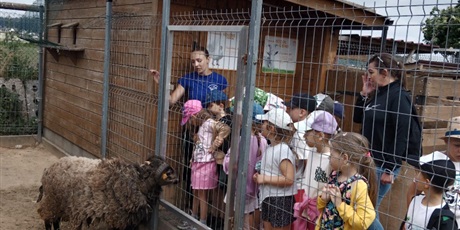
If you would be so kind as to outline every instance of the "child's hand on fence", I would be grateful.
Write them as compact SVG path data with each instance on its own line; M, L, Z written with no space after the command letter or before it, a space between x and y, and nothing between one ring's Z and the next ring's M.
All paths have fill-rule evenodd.
M327 185L323 187L321 193L320 198L321 196L321 198L324 202L328 202L331 198L327 187L329 185Z
M265 176L261 174L257 173L256 172L253 176L253 180L258 184L263 184L264 182Z
M342 195L340 190L337 186L333 185L327 185L329 186L328 190L331 197L331 201L333 202L336 207L340 206L340 205L342 202Z
M159 71L158 71L154 69L150 69L150 73L151 73L154 79L154 80L157 84L159 83L160 75Z
M220 147L223 143L223 138L222 138L218 136L217 136L213 142L211 148L213 151L211 152L213 152Z

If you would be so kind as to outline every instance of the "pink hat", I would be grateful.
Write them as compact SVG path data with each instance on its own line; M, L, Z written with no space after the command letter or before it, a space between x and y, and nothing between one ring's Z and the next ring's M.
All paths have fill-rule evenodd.
M181 125L185 125L187 123L191 116L197 114L202 108L202 106L201 101L197 100L189 100L185 102L183 109L183 116L181 121Z

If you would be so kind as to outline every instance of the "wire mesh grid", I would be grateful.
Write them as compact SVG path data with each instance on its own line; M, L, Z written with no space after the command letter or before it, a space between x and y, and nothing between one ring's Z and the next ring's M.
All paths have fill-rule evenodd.
M1 87L0 112L0 135L13 135L36 134L38 126L38 76L39 68L38 64L39 60L39 46L34 43L30 43L29 40L37 40L39 35L38 29L40 24L39 14L36 12L5 10L0 8L0 16L1 20L0 27L0 83Z
M332 110L328 111L334 115L334 101L342 103L342 112L337 120L341 131L361 133L362 129L375 130L382 129L369 135L371 157L379 155L390 162L397 161L385 146L376 146L377 141L389 146L403 146L408 147L408 143L398 143L399 132L410 134L408 128L402 131L389 128L412 117L398 108L392 112L387 109L376 109L375 97L366 102L374 104L355 105L363 88L362 75L370 76L369 59L376 53L384 52L393 54L391 60L375 61L377 70L383 69L392 74L398 70L397 64L404 64L406 71L409 106L415 108L422 125L424 153L446 150L442 138L449 127L450 117L458 116L458 63L436 63L441 57L432 50L440 47L433 44L422 43L424 23L433 7L445 8L455 4L447 2L372 7L358 10L367 12L360 16L353 6L328 9L320 7L316 9L304 7L266 7L262 14L256 82L255 99L266 110L285 106L281 101L290 102L295 93L302 92L317 96L314 103L318 106L332 99ZM112 39L109 153L134 159L141 154L148 154L145 150L152 151L152 144L145 141L155 133L154 120L148 117L154 115L161 95L157 95L156 83L147 69L152 68L158 69L160 17L123 14L114 18ZM235 60L245 55L235 53L237 44L231 42L234 34L217 31L201 32L192 30L184 32L174 32L171 54L171 81L174 90L182 87L186 93L169 110L167 138L168 142L166 156L182 176L182 183L165 195L174 205L200 219L204 217L211 228L218 229L225 212L222 200L226 189L210 190L204 194L191 190L190 181L193 174L190 160L197 147L193 132L187 131L180 125L184 104L193 93L181 83L176 85L184 75L195 71L190 51L199 46L207 48L210 54L209 65L205 67L226 77L229 85L224 91L229 98L245 93L236 91L238 77L234 70L245 66L235 66ZM290 184L304 188L310 198L314 198L322 192L318 183L327 183L332 162L345 159L333 148L328 151L322 148L330 137L319 131L307 131L307 144L316 147L315 151L298 150L286 157L297 168L299 153L308 159L302 182ZM404 163L399 171L392 167L388 175L400 173L379 207L379 219L385 229L396 229L403 220L408 204L400 201L406 199L406 193L415 175L414 169ZM176 13L171 16L171 26L224 26L249 25L250 15L247 10L223 10ZM272 212L290 216L294 213L293 201L302 197L293 187L289 192L284 191L279 194L292 200L270 200L266 209L283 207L287 209ZM374 114L364 122L365 128L352 121L359 111L365 112L373 108ZM298 123L301 116L300 106L287 106L287 111L294 123ZM202 205L209 208L209 215L200 216L193 204L194 199ZM374 16L376 11L391 20L393 24L378 24L379 16ZM273 143L278 142L268 133L266 125L257 129ZM366 151L361 151L356 166L371 158ZM365 198L364 203L355 205L371 209L375 204L370 205L371 198ZM363 222L366 227L372 223L373 217L366 212ZM375 124L375 114L384 114L382 123ZM272 164L265 157L262 161L264 170ZM405 95L399 91L393 95L400 102ZM387 38L382 38L387 25ZM356 17L347 17L349 10ZM217 188L225 183L219 180ZM344 203L356 201L353 197ZM358 154L352 151L347 157ZM330 99L324 99L322 95L328 95ZM281 170L281 174L286 178L285 171ZM319 223L324 215L320 212ZM316 129L325 128L324 123ZM364 175L369 181L373 177ZM230 101L226 107L232 107ZM382 166L381 160L376 166ZM273 144L270 151L275 151ZM401 103L395 102L397 108Z

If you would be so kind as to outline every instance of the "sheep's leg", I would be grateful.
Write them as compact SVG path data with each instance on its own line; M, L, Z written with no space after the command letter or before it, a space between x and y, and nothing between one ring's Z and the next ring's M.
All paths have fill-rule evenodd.
M53 226L54 230L60 230L60 218L58 219L53 222Z
M52 226L50 222L51 221L46 220L44 221L45 223L45 229L48 230L52 230Z

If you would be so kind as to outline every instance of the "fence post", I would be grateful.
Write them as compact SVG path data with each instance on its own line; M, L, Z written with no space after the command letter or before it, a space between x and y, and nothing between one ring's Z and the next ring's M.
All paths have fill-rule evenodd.
M242 110L246 111L243 115L241 138L240 153L246 153L250 152L250 140L252 125L252 117L254 97L254 93L258 59L260 32L260 30L263 0L253 0L251 8L251 16L249 28L248 62L245 86L246 90L244 99L243 100ZM246 182L247 176L252 176L247 174L249 154L239 154L238 161L238 179L236 183L237 193L236 191L235 214L235 220L244 220L244 216L246 193ZM244 229L244 221L235 221L235 229ZM225 229L229 229L230 225L226 225Z
M37 134L38 142L40 143L42 142L43 128L43 89L44 79L43 81L44 73L44 54L43 50L44 48L43 46L39 46L39 61L38 66L39 70L38 83L38 125ZM43 16L44 12L44 6L40 4L39 9L39 17L40 21L39 26L39 44L42 44L43 40L43 36L44 18Z
M106 5L105 33L104 61L104 67L103 90L102 112L101 133L101 153L103 160L106 156L107 140L107 130L108 116L108 112L109 102L108 104L109 96L109 90L110 58L111 34L112 9L112 0L107 0Z
M170 97L169 90L170 77L169 75L171 62L168 67L167 61L171 61L167 56L168 47L173 44L168 44L167 37L170 14L170 0L162 0L162 17L161 40L160 63L160 70L159 93L157 120L157 127L155 147L155 155L164 157L166 150L166 142L167 140L166 135L168 124L168 119L169 97ZM159 202L156 202L153 208L153 212L149 222L150 229L158 230Z

